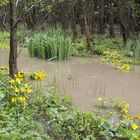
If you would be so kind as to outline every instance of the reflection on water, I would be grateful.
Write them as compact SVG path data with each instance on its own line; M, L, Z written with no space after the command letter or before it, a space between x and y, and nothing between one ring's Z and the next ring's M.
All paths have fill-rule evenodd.
M30 71L43 70L48 73L49 79L48 77L47 81L44 83L46 87L49 83L51 83L54 78L55 77L58 84L59 84L60 90L72 96L74 104L80 107L82 110L87 111L92 111L93 109L94 104L95 104L98 97L101 96L115 97L120 98L126 101L130 104L132 112L136 114L140 115L140 66L135 66L132 71L133 72L127 73L119 72L115 70L111 64L102 64L100 60L96 58L71 58L70 60L66 61L59 61L61 62L43 60L37 59L33 59L29 58L28 54L26 49L24 49L20 55L18 59L18 65L19 69L22 69L26 71ZM0 65L7 65L8 63L8 51L4 50L0 50Z

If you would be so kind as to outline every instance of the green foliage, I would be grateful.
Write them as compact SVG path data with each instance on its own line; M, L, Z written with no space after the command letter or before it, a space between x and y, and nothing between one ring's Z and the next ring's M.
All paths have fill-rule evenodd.
M122 50L123 54L126 56L130 57L134 56L134 41L130 39L126 42L126 43L123 49Z
M0 5L0 7L6 6L9 2L9 0L1 0Z
M140 128L139 130L140 119L139 117L135 117L130 114L129 113L129 104L124 101L121 100L117 98L103 98L102 97L98 98L98 100L97 109L95 113L96 114L99 116L103 116L99 118L101 119L97 119L96 123L98 124L98 131L99 133L107 138L111 136L113 139L113 137L117 139L127 139L134 140L139 139L140 135L139 134ZM102 130L106 129L105 130L105 131ZM137 118L139 119L134 119Z
M72 55L74 56L78 56L83 57L90 56L91 52L90 54L90 51L87 50L87 43L85 38L83 37L79 38L78 38L74 40L72 48Z
M112 50L113 49L117 49L121 48L123 43L122 39L116 36L115 38L109 38L105 36L101 36L95 35L94 37L94 41L95 53L101 55L106 51Z
M72 105L72 99L68 96L62 97L56 94L56 88L52 86L44 89L38 89L34 88L33 94L28 100L28 106L25 110L16 111L14 106L9 106L10 102L7 97L7 100L3 100L4 94L12 94L10 89L8 85L9 85L9 77L6 73L7 69L3 68L1 71L0 80L0 120L1 118L0 125L0 139L5 140L55 140L55 139L62 140L66 140L64 139L71 140L71 139L78 140L87 140L106 139L104 140L111 139L115 139L119 138L120 140L124 138L137 139L140 137L139 134L139 117L137 117L137 120L129 119L133 117L129 117L127 109L129 108L129 105L122 101L114 99L108 99L99 98L98 101L100 101L99 107L97 112L91 113L86 112L82 112L74 107ZM116 110L116 114L109 112L108 108L106 106L108 102L112 106L113 110ZM106 108L108 109L106 111L100 111L101 107ZM117 122L111 121L114 116L117 118ZM23 78L20 73L17 78Z
M10 44L9 45L10 39L10 33L8 32L0 32L0 48L5 48L5 49L9 48Z
M29 96L31 92L29 89L27 84L25 85L25 78L23 82L23 77L12 79L7 75L8 68L4 67L1 67L0 70L0 139L5 140L10 140L8 139L15 140L48 140L46 139L50 140L50 139L45 133L43 127L40 122L35 121L34 116L34 111L33 109L28 107L29 101ZM28 91L27 91L25 91L26 89L22 87L25 86L26 86L27 89L28 87ZM28 92L28 96L27 93L27 92ZM28 101L27 99L28 97Z
M71 52L72 42L70 37L68 37L60 28L58 29L48 29L48 31L46 32L35 32L32 37L30 37L27 43L28 48L30 56L33 57L37 57L45 59L53 59L62 60L66 59L70 56Z
M11 48L10 47L10 32L6 31L0 31L0 48L5 49ZM27 31L27 28L26 30L25 26L20 25L18 28L17 34L18 36L18 44L20 47L22 43L23 44L26 40L27 39L23 37L24 35Z
M135 63L133 61L133 59L124 57L124 55L120 52L116 50L113 51L106 51L102 54L104 55L102 59L102 62L106 62L114 64L115 68L117 68L117 69L125 72L129 72L131 68L131 64Z

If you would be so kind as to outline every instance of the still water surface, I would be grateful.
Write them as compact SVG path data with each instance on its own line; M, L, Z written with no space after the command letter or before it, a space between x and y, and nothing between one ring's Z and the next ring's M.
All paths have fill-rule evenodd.
M72 57L70 60L57 62L58 61L50 61L38 59L31 59L28 54L27 49L24 49L21 53L18 58L18 66L20 70L31 71L43 70L47 73L49 77L48 78L44 84L46 86L52 82L55 76L56 81L60 84L59 85L61 92L72 96L74 105L78 106L81 110L86 111L92 111L96 102L98 97L111 97L120 98L124 100L130 104L131 110L134 114L140 115L140 66L134 66L133 70L131 72L127 73L116 71L111 64L103 64L100 60L99 58L82 58ZM8 65L8 55L9 51L7 50L0 50L0 65Z

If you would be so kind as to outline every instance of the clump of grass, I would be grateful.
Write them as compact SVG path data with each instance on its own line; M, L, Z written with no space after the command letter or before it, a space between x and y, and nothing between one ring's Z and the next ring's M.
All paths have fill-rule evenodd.
M50 59L65 60L69 57L71 53L72 39L67 35L60 29L50 29L46 32L36 32L31 36L27 42L27 44L30 56L32 57L36 57L46 59Z

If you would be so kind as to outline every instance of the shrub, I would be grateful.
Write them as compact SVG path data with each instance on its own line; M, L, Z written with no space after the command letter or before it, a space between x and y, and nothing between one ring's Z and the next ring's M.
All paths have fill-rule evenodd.
M114 49L120 49L121 48L123 43L122 42L121 38L118 37L118 36L114 38L109 38L105 36L101 36L95 35L94 38L94 43L93 41L95 49L95 53L101 55L106 51L108 51Z

